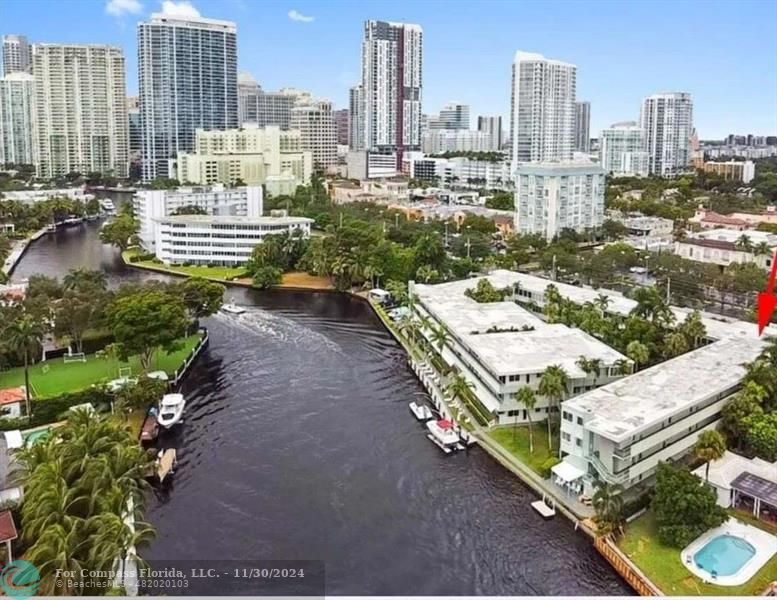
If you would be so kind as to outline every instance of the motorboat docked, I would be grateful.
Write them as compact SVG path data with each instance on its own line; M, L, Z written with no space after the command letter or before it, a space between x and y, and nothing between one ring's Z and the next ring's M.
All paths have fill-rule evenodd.
M549 505L544 494L543 495L543 499L532 502L531 505L534 510L539 513L541 517L545 520L549 520L555 516L555 506L551 500Z
M107 212L114 212L115 210L115 206L112 200L105 198L107 199L102 199L99 201L102 209Z
M234 298L232 298L229 303L222 306L221 310L226 313L238 315L246 312L246 309L235 304Z
M434 417L431 410L427 405L419 404L413 401L409 403L409 407L412 413L413 413L417 420L424 422L428 421Z
M140 436L140 442L149 443L155 441L158 436L159 430L159 425L157 421L156 410L152 408L153 414L150 410L143 423Z
M169 429L182 420L185 403L183 395L179 393L165 394L162 398L159 404L159 409L157 417L158 424L166 429Z
M437 420L431 420L426 423L428 431L427 437L444 452L448 454L455 450L461 450L466 448L461 443L459 434L455 431L453 423L446 419L439 419Z

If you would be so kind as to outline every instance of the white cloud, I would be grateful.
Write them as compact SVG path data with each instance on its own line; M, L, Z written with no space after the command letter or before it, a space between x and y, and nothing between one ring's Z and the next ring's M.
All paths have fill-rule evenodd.
M289 10L288 15L289 19L299 22L303 22L308 23L314 21L314 16L307 16L301 13L296 10Z
M137 0L107 0L105 7L105 13L118 17L122 17L126 14L137 14L143 11L143 5Z
M162 13L166 15L187 18L198 18L201 16L198 10L187 0L182 0L177 2L173 0L164 0L162 3Z

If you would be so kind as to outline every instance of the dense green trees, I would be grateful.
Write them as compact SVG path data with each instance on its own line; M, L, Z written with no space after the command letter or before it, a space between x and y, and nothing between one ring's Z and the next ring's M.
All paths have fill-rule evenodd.
M137 243L137 236L139 229L139 223L132 215L126 214L119 214L112 220L104 224L100 231L100 238L103 243L114 245L122 251Z
M479 303L484 303L499 302L503 300L505 296L505 290L498 290L492 285L488 279L483 278L479 280L474 288L467 288L465 291L465 295Z
M179 296L163 291L142 290L118 295L106 309L106 323L118 344L119 356L125 360L132 355L139 355L141 364L146 373L151 367L151 360L155 351L160 348L168 352L176 350L188 327L184 302Z
M707 530L720 525L727 519L726 510L717 505L717 496L714 489L704 484L686 468L665 463L660 463L657 470L655 493L651 504L658 527L658 536L661 542L672 547L682 548Z
M509 211L515 210L514 195L512 192L503 192L496 192L486 200L485 205L488 208Z

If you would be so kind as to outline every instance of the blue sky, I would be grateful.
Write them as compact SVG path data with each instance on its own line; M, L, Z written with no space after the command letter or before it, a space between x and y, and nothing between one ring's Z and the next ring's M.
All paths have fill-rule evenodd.
M578 65L578 99L592 101L592 135L613 122L637 118L641 97L661 91L687 91L693 94L695 123L702 139L718 139L729 133L777 134L777 0L699 1L668 0L598 1L416 0L367 1L190 0L202 16L232 20L238 23L239 69L250 71L267 90L287 86L299 87L333 100L339 108L347 105L348 87L358 81L362 22L368 18L419 23L424 29L424 111L435 112L449 99L470 103L473 120L476 114L508 114L511 61L516 50L537 52ZM1 0L0 5L0 33L26 34L32 42L107 43L123 47L127 58L128 91L137 92L136 23L162 8L161 0Z

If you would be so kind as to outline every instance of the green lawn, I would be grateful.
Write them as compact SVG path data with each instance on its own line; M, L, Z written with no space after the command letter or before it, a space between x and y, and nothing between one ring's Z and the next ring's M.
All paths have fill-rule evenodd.
M234 278L247 277L246 269L242 267L232 268L234 267L182 266L169 266L156 263L152 261L142 261L130 262L129 258L137 254L135 250L128 250L123 253L123 258L128 265L151 269L156 271L163 272L228 281Z
M544 476L542 465L550 458L556 455L549 452L547 441L547 425L545 420L541 422L532 424L534 452L529 453L529 431L528 426L519 425L518 427L500 427L489 432L489 436L525 464L540 475ZM553 440L554 448L558 443L558 439L555 434Z
M656 527L652 514L649 510L642 516L627 525L625 537L619 541L618 545L641 570L667 595L744 596L755 596L763 592L769 583L777 579L777 554L745 585L733 587L725 587L706 584L687 570L680 560L680 549L665 546L657 540Z
M52 397L65 393L83 390L98 382L105 382L119 377L119 367L130 367L132 376L136 376L142 371L138 357L133 357L127 362L88 354L86 362L65 363L63 358L58 358L37 364L30 368L30 378L31 390L36 398ZM152 363L152 370L165 370L170 376L180 367L200 338L198 333L187 338L182 349L170 354L159 351L155 354ZM24 385L24 368L15 368L0 372L0 389L4 389Z

